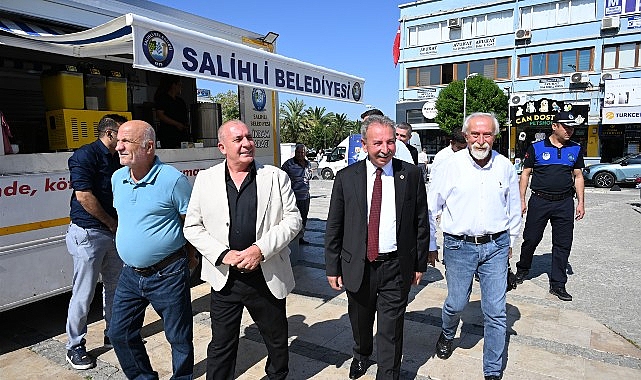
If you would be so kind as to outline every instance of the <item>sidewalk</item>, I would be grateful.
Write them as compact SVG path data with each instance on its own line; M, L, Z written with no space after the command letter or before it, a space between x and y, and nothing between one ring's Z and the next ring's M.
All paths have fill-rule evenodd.
M549 294L547 287L536 281L527 281L508 294L508 352L504 379L641 379L641 350L586 313L573 309ZM300 259L294 270L296 277L296 289L287 299L290 340L290 379L346 379L351 361L352 336L347 313L347 300L344 292L338 293L329 288L324 271L323 239L331 186L330 181L313 181L311 211L305 238L313 243L301 248ZM474 284L471 301L464 313L452 357L445 361L434 357L434 347L440 331L441 309L447 292L443 266L439 263L424 275L421 285L413 288L406 316L402 379L483 379L482 358L483 330L478 283ZM0 355L0 379L124 379L113 351L102 348L102 331L105 323L101 320L90 325L86 345L92 355L98 356L98 367L85 371L75 371L65 363L64 334ZM236 374L239 379L263 379L266 353L257 329L246 312L240 330L241 340ZM192 289L194 316L195 378L205 378L206 349L210 338L209 317L209 288L206 283ZM148 310L143 333L153 366L164 380L171 376L171 353L162 331L162 324L153 310ZM376 368L374 363L362 379L375 379Z

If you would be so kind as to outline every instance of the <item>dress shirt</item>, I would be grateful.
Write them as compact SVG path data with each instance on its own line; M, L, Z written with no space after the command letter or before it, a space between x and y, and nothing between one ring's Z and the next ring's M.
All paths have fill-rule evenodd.
M251 246L256 240L257 200L256 169L254 164L252 164L249 172L238 190L229 172L228 167L225 167L225 172L227 193L227 197L230 213L229 240L230 249L241 251Z
M443 170L437 178L432 182L428 194L428 210L430 225L430 250L436 250L436 215L441 214L441 226L444 233L455 235L463 235L476 236L496 233L507 230L510 235L510 246L512 246L519 232L521 221L521 210L520 195L517 175L510 161L496 151L492 151L492 157L485 167L480 167L471 157L468 149L464 149L448 157L448 170Z
M439 165L444 164L442 163L455 153L452 149L451 145L448 145L448 146L444 148L437 152L432 161L431 170L431 178L435 177L434 176L435 171Z
M394 176L391 159L382 169L381 177L382 187L382 195L380 219L379 230L379 253L385 253L392 252L397 250L396 233L396 214ZM368 221L369 217L374 181L376 177L376 171L377 167L368 160L366 160L367 182L367 195Z

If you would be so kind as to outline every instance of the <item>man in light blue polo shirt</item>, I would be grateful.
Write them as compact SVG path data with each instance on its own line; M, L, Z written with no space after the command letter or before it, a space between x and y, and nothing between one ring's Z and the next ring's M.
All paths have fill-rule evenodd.
M159 378L152 368L140 334L144 319L145 309L150 303L162 318L166 337L171 346L172 354L173 379L192 379L194 358L193 349L193 325L189 283L189 267L194 267L197 263L191 248L187 249L182 227L191 193L191 186L185 176L174 168L161 162L155 154L155 134L152 126L143 121L135 120L123 123L118 131L116 150L119 154L120 162L124 166L112 175L114 203L119 219L116 240L117 250L124 264L114 298L111 324L108 333L123 371L128 378Z

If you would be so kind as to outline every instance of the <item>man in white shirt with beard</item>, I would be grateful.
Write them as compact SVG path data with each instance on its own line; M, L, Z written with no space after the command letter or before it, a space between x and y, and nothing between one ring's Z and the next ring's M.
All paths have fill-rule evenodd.
M521 221L521 209L518 177L510 161L491 148L499 129L499 123L492 114L475 113L466 118L463 127L468 147L453 154L448 160L447 170L441 171L431 184L428 195L428 204L430 223L430 257L437 255L435 215L441 214L441 227L444 235L443 252L448 290L448 294L442 309L442 331L436 346L436 355L443 360L449 358L453 350L452 344L460 319L460 314L469 301L474 273L478 273L481 291L481 302L484 319L483 371L486 379L494 380L502 378L502 362L506 333L506 279L511 248L519 232Z

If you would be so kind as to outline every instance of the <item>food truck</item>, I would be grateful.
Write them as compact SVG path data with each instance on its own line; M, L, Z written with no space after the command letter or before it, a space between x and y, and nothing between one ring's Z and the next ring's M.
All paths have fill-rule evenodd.
M262 163L279 165L278 92L284 92L350 102L361 102L364 82L361 78L275 54L274 43L262 35L147 1L119 0L100 0L88 2L79 0L3 0L0 4L0 113L8 126L1 129L0 160L0 312L71 290L73 263L63 239L69 222L70 181L66 163L74 149L96 140L96 124L104 114L115 113L156 124L153 100L161 75L167 73L180 76L183 87L182 97L191 108L191 130L194 140L184 144L184 149L162 149L162 141L157 153L162 160L175 166L193 181L199 170L207 168L224 159L216 147L216 129L220 122L209 107L197 103L196 78L237 85L241 119L251 128L256 145L256 160Z

